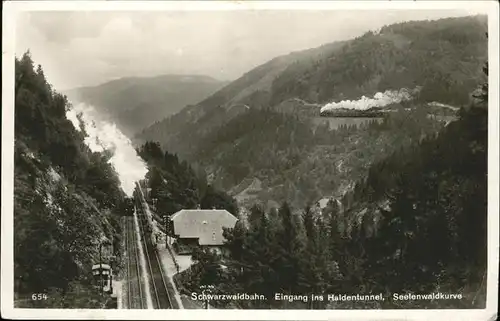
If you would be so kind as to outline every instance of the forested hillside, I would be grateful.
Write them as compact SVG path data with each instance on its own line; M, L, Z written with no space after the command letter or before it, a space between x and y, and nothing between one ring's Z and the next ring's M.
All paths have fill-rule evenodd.
M271 106L287 98L296 97L313 102L324 103L335 100L357 99L363 95L369 96L390 89L412 88L422 86L421 96L428 101L438 101L455 105L468 104L469 94L478 84L481 62L488 57L485 45L486 17L466 17L464 18L449 18L432 21L418 21L406 22L383 27L377 33L369 32L349 42L333 55L307 64L298 62L288 67L273 83L271 99Z
M193 209L199 206L201 209L225 209L236 216L238 215L238 209L235 200L224 192L216 189L207 183L204 172L197 172L185 161L180 161L176 155L172 154L167 151L163 152L158 143L152 142L147 142L136 151L147 162L149 170L146 176L148 183L148 187L151 188L148 199L154 200L155 213L160 216L167 215L171 215L182 209Z
M239 222L234 229L225 231L230 254L223 256L200 250L194 257L197 263L193 268L180 276L188 291L193 289L194 284L211 285L214 293L263 293L268 299L264 301L211 302L221 307L268 308L439 308L484 308L486 303L487 233L487 191L488 87L486 83L478 97L480 101L460 110L459 119L451 123L440 131L395 152L390 156L373 164L367 177L359 180L353 192L346 195L340 206L332 200L320 216L316 215L309 206L304 208L301 216L293 215L288 204L284 202L278 211L264 211L257 206L252 208L249 228ZM327 293L360 294L382 294L386 300L356 301L312 301L291 303L274 299L274 293L319 295ZM438 299L396 300L394 293L421 295L438 293ZM453 299L449 294L460 295Z
M42 307L100 308L106 303L91 284L91 266L99 260L98 245L104 241L103 252L107 258L114 254L118 261L121 254L119 216L122 210L124 196L116 173L108 162L110 155L91 152L84 142L85 133L76 130L73 125L66 117L66 111L70 107L66 97L54 91L46 80L41 65L35 71L29 52L15 62L15 158L14 207L14 277L16 306L29 307L38 304ZM48 300L33 301L30 296L34 293L47 293Z
M376 119L359 126L342 126L336 130L330 130L327 123L320 123L315 129L309 122L293 115L280 113L269 110L249 110L209 133L201 140L199 151L195 154L196 163L207 172L212 174L211 181L215 186L231 191L243 204L250 205L255 202L266 204L269 201L287 201L294 207L302 207L325 196L340 198L351 187L353 182L365 176L371 163L400 148L438 131L445 124L437 119L427 117L425 110L418 107L409 111L403 110L382 119ZM249 195L241 197L249 180L259 180L260 186Z
M330 196L339 197L352 186L352 182L365 176L369 165L411 142L415 142L436 131L452 119L459 107L467 105L471 100L471 94L480 83L482 62L487 56L485 17L477 16L427 21L407 22L384 27L378 32L368 32L358 38L280 57L254 69L197 105L187 107L177 114L143 131L135 140L139 143L145 140L159 141L162 147L205 169L210 181L216 186L229 191L246 205L258 200L262 202L287 200L294 206L303 207L307 202ZM326 126L327 117L319 118L319 110L325 103L348 99L355 100L389 90L398 91L405 88L414 95L412 99L390 105L391 113L380 114L378 118L359 126L341 126L335 131Z
M289 55L277 57L266 63L251 70L238 79L234 81L196 105L191 105L184 108L179 112L167 118L160 120L136 135L137 140L141 142L148 141L160 141L163 148L172 135L182 131L189 133L186 126L196 123L203 124L209 127L220 120L223 121L229 116L230 117L244 110L246 104L250 104L253 107L266 107L273 80L291 64L299 59L317 59L322 56L328 55L342 47L343 43L339 42L303 51L291 53ZM176 146L178 150L182 146Z
M161 145L183 157L192 157L200 138L207 134L212 128L226 122L249 108L271 108L286 112L289 101L302 100L305 107L317 104L317 109L328 102L349 99L359 99L362 95L371 96L377 92L393 89L422 87L418 98L422 102L438 101L442 103L458 106L469 103L470 94L479 83L482 62L487 58L486 33L486 16L476 16L426 21L407 22L384 27L377 33L369 32L353 40L329 44L321 47L276 58L254 69L205 100L153 125L136 136L137 141L159 141Z
M76 88L65 93L75 102L82 102L93 105L102 115L107 115L125 134L132 136L143 129L151 125L156 121L176 113L187 105L197 103L223 87L226 83L207 76L191 75L163 75L154 77L130 77L117 79L97 86Z

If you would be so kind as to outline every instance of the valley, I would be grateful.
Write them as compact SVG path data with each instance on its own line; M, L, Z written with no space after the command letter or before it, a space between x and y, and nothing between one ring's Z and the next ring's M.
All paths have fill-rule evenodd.
M252 70L206 99L139 132L134 139L136 146L148 141L156 141L165 148L203 170L215 185L229 191L246 179L259 179L263 185L258 198L264 203L289 201L301 206L308 202L314 202L326 195L342 195L348 186L365 175L369 164L422 137L436 132L456 115L458 107L446 108L438 105L464 106L470 101L470 95L464 93L473 91L478 84L481 66L479 62L485 54L482 47L472 44L480 38L470 37L471 41L463 41L445 32L459 26L471 34L480 33L482 21L477 17L419 22L420 37L414 37L415 23L406 23L382 28L378 33L369 32L350 41L336 43L276 58ZM365 117L362 110L346 109L337 116L324 108L336 104L341 107L371 104L378 108L375 114ZM420 68L422 59L427 56L427 48L440 47L433 56L432 63ZM340 159L350 159L342 162L344 172L338 173L338 165L328 163L332 153ZM368 129L373 121L385 128L380 130ZM454 72L452 77L444 77L447 72ZM428 119L424 121L423 114L429 114ZM366 146L378 146L373 151ZM471 62L470 55L479 63ZM256 130L267 133L257 135Z

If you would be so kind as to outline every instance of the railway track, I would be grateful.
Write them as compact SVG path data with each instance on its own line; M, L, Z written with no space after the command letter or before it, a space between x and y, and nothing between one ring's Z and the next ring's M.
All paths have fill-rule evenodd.
M171 298L168 286L167 287L168 282L165 274L164 274L158 254L152 243L150 238L146 235L145 218L143 213L144 209L142 207L138 213L139 228L142 236L145 249L145 253L147 266L150 276L153 304L153 309L173 309L178 307Z
M147 308L144 300L144 296L141 281L139 252L133 217L127 217L125 220L125 227L126 231L125 235L127 247L127 290L128 288L127 297L128 309L143 309Z

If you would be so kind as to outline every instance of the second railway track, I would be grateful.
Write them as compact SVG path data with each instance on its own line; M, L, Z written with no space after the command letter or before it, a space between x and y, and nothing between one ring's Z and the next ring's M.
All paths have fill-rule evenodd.
M127 217L125 220L125 235L127 247L127 299L128 309L145 309L146 305L144 301L144 296L141 282L140 261L135 227L133 218Z
M171 298L168 287L168 281L161 266L161 262L157 252L146 232L144 220L144 208L142 208L137 212L138 216L139 228L143 241L145 251L147 269L148 269L150 276L153 304L153 308L158 309L173 309L177 307ZM142 207L142 202L140 204Z

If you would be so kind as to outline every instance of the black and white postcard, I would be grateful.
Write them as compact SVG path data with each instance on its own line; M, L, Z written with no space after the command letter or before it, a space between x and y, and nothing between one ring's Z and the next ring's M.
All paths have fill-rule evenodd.
M488 320L496 316L498 291L498 134L498 8L496 1L74 1L4 1L2 54L2 212L1 308L3 318L109 319L298 320Z

